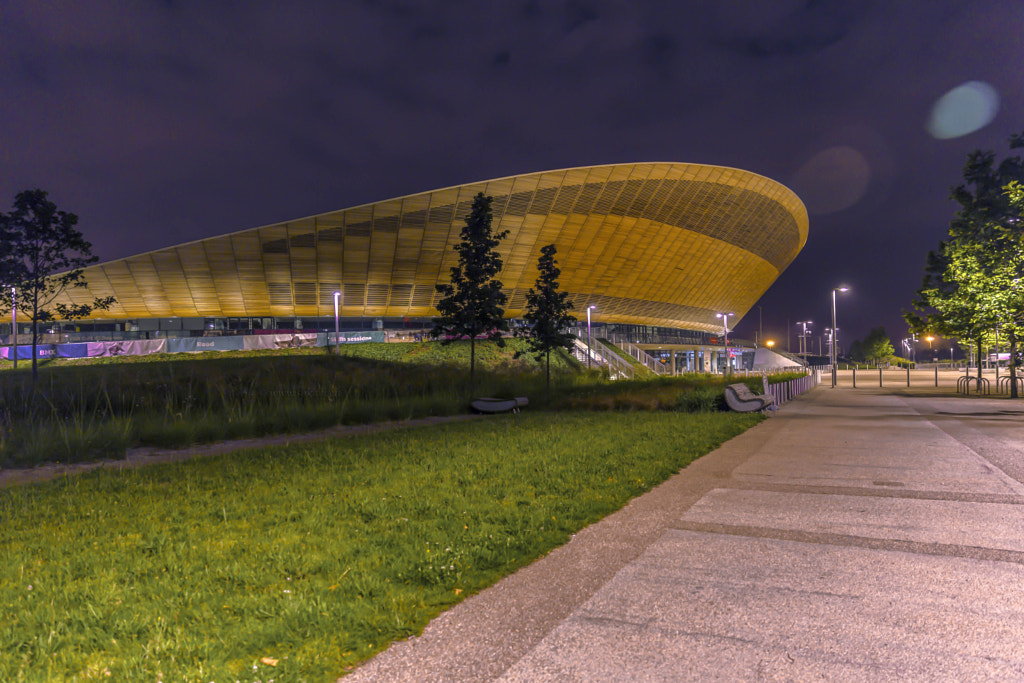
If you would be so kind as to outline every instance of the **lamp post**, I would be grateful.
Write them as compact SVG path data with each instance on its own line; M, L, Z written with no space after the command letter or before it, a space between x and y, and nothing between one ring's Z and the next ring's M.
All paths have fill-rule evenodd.
M795 324L802 327L801 341L800 345L801 349L800 353L806 361L807 351L807 341L808 331L807 327L813 323L809 320L807 321L799 321Z
M724 374L729 374L729 364L730 362L728 346L728 318L735 314L730 312L731 313L716 313L716 317L721 318L723 322L723 342L725 358L725 370Z
M341 292L336 290L333 294L334 304L335 332L335 344L339 344L339 300L341 296Z
M836 302L836 292L846 292L850 289L845 286L840 286L832 289L832 334L830 354L830 358L832 371L832 388L836 388L837 378L837 369L836 365L837 349L837 343Z
M587 351L588 359L588 370L591 366L592 353L591 344L591 311L597 308L595 305L589 305L587 309L587 320L588 340L587 345L588 353Z
M763 313L762 306L758 304L759 314L759 329L758 344L763 338Z

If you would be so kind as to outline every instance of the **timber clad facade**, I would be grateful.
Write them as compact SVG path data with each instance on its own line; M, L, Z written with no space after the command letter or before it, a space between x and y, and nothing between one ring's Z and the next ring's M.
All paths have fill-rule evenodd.
M90 300L95 296L115 295L118 304L96 317L132 319L186 317L333 317L335 291L341 291L341 317L428 317L436 315L436 284L445 283L458 256L453 249L477 191L491 196L495 231L509 230L509 236L499 247L505 266L499 277L509 294L508 317L522 316L526 293L537 277L536 264L542 245L556 243L561 285L580 312L595 304L603 322L651 325L712 332L722 328L714 313L729 310L742 317L797 255L807 240L808 218L802 202L786 187L765 177L733 168L681 163L648 163L577 168L523 175L432 191L189 243L86 268L87 288L71 292L69 300Z

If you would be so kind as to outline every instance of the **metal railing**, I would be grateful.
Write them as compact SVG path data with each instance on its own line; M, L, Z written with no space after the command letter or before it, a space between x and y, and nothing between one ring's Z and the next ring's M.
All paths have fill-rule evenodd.
M577 336L574 340L574 357L582 363L587 364L589 355L590 364L608 368L610 379L632 379L634 374L633 365L620 357L611 349L592 337L589 349L586 340Z
M806 376L783 382L768 384L766 375L762 377L764 393L773 396L775 400L774 406L779 406L795 398L819 384L821 380L821 370L813 369Z
M656 374L670 374L670 370L667 365L659 362L641 348L629 342L617 342L618 346L629 354L639 362Z

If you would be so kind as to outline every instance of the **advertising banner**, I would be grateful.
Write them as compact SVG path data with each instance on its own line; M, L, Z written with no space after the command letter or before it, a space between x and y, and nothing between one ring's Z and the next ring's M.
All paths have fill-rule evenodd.
M195 345L195 351L225 351L244 350L243 336L228 336L226 337L198 338L193 338Z
M56 353L56 357L61 358L84 358L88 356L88 343L66 343L64 344L55 345Z
M373 342L386 342L386 333L383 331L359 331L355 332L340 332L337 339L337 343L342 344L347 344ZM327 336L327 341L330 345L335 343L335 334L331 331Z
M127 355L144 355L154 353L161 353L167 351L167 340L163 339L156 340L129 340L102 342L91 342L87 343L89 357L107 357Z
M293 334L255 335L243 337L245 350L311 347L317 346L318 337L317 333L297 333Z
M54 357L54 345L50 344L41 344L37 346L37 359ZM20 360L31 360L32 356L32 349L31 345L19 345L17 348L17 358ZM10 360L13 356L12 351L12 347L3 347L2 352L4 358Z

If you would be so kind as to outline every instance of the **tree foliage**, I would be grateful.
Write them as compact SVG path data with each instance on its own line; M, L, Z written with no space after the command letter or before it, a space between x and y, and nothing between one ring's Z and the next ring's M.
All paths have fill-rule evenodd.
M875 364L892 356L895 352L890 339L883 326L872 329L863 340L857 340L852 343L850 349L851 358L856 361Z
M501 335L507 328L503 308L507 302L507 297L502 290L503 285L496 277L504 264L496 247L508 235L508 230L496 233L492 229L492 198L480 192L474 198L470 214L460 234L460 242L453 248L459 255L459 264L451 268L450 284L440 284L435 287L442 297L437 306L440 316L434 319L433 336L446 344L459 339L470 339L470 394L475 388L475 340L480 337L493 340L503 347L504 343Z
M573 308L572 302L567 300L567 293L558 291L560 270L555 259L556 247L553 243L542 248L538 263L538 276L534 288L530 289L526 296L527 306L524 316L525 326L517 329L516 334L527 339L528 346L537 361L545 361L546 382L550 388L550 355L553 350L560 348L572 349L575 337L565 329L577 319L568 312Z
M114 297L97 297L86 303L65 303L59 300L71 290L87 286L81 269L99 259L91 253L93 247L76 228L78 217L74 214L59 210L42 189L21 191L15 198L12 211L0 215L0 283L17 288L16 304L20 312L32 325L32 364L33 380L37 375L39 324L55 320L71 320L86 317L96 310L105 310L115 302ZM10 310L9 300L2 296L0 306Z
M915 309L904 316L914 331L936 333L968 340L975 344L980 358L986 338L996 326L1003 331L1011 346L1011 376L1016 374L1017 341L1024 325L1024 293L1021 286L1024 276L1024 201L1018 188L1024 179L1024 160L1019 156L1009 156L997 164L994 152L978 150L969 155L963 171L964 182L952 189L952 197L960 206L951 222L947 239L940 242L938 249L929 253L923 282L914 301ZM1008 143L1011 150L1024 148L1024 135L1013 135ZM1011 383L1011 395L1016 396L1016 381Z

